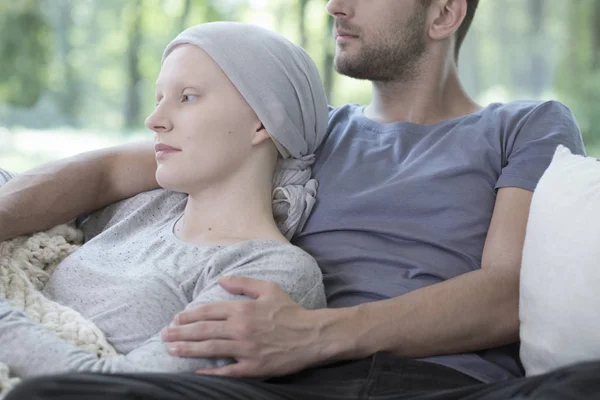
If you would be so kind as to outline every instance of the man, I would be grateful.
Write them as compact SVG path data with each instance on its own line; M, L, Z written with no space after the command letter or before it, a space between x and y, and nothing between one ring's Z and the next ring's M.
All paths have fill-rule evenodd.
M559 143L578 153L585 153L580 133L569 110L558 102L519 102L479 107L463 90L457 74L457 54L477 8L478 0L329 0L326 10L335 17L336 67L339 73L373 82L373 101L366 107L347 105L331 110L328 136L318 155L313 171L320 184L318 203L310 220L294 242L317 258L324 275L330 309L304 310L271 283L239 278L222 279L221 284L228 291L247 295L253 300L207 305L176 316L177 326L164 330L163 336L172 354L184 357L233 357L236 363L197 375L129 375L109 376L82 374L37 379L20 386L9 398L158 399L363 399L460 399L551 398L557 392L579 398L600 394L600 388L590 386L600 369L600 364L583 364L548 375L525 379L518 358L518 308L519 270L528 212L533 190ZM154 156L151 145L135 145L93 152L38 169L4 185L0 210L4 238L53 225L156 186ZM34 201L42 195L51 203L48 211Z

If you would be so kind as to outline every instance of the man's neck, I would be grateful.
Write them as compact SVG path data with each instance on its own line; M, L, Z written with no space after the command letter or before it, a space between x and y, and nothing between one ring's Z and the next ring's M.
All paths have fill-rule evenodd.
M372 82L372 103L365 108L365 116L379 123L406 122L421 124L430 124L466 115L475 112L481 108L466 93L461 85L455 63L450 61L442 67L435 67L435 63L430 63L426 66L424 61L419 74L409 81Z

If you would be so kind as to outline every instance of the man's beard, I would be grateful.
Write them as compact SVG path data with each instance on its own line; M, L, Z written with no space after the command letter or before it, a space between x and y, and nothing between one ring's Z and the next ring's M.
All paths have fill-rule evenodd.
M424 29L425 15L424 10L416 10L407 22L400 26L387 30L388 35L381 37L379 41L368 45L363 43L359 53L351 57L344 54L337 53L334 62L335 69L339 73L353 78L374 81L386 82L391 81L405 81L413 78L418 73L417 68L426 46Z

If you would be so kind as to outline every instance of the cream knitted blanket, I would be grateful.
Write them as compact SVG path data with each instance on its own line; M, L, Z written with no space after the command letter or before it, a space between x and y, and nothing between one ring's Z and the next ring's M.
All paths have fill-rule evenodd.
M109 357L117 354L113 347L108 343L103 333L91 322L87 320L76 311L45 298L41 292L53 272L62 260L82 245L83 239L82 233L70 224L63 224L44 232L40 232L27 236L22 236L0 243L0 299L9 303L15 311L19 311L51 331L55 332L59 337L95 354L99 357ZM7 391L19 382L19 378L10 374L9 366L3 364L0 359L0 399L6 395Z

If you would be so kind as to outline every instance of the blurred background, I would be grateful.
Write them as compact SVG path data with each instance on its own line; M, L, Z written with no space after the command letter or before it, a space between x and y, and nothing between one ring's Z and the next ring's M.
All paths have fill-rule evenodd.
M370 84L336 75L332 67L334 44L331 34L332 21L325 12L326 0L0 0L0 166L18 173L50 160L84 151L142 138L152 138L152 133L144 128L143 122L154 106L154 83L159 70L162 51L167 43L185 27L206 21L231 20L255 23L274 30L307 49L320 68L330 104L338 105L349 102L369 103ZM600 114L596 111L600 103L600 0L481 0L474 23L461 51L460 72L468 92L482 105L519 99L557 99L572 109L580 125L589 154L600 157Z

